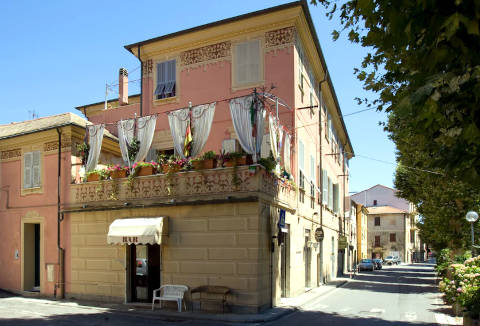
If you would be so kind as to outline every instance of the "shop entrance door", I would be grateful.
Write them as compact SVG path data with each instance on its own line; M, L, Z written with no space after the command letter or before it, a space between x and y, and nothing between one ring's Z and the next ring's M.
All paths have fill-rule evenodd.
M40 223L25 223L24 228L24 289L26 291L40 291L40 241L41 243L40 234Z
M130 295L131 301L136 302L152 302L153 289L154 290L160 287L160 269L161 253L159 244L149 245L137 245L133 244L129 246L129 257L130 259L128 273L129 273Z

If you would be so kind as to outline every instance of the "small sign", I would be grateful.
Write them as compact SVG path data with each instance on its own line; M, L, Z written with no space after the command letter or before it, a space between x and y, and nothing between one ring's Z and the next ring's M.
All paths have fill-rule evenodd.
M285 219L286 211L282 209L280 211L279 217L278 226L280 229L285 228Z
M323 241L324 237L324 232L323 228L320 227L315 230L315 238L317 242L319 242Z
M347 248L348 243L347 241L347 237L345 236L339 236L338 244L338 248L340 249L344 249Z
M125 243L138 243L138 237L137 237L126 236L122 237L122 242Z

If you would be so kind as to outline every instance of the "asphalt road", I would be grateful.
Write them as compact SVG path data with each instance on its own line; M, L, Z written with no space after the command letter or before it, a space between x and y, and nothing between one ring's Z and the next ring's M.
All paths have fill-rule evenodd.
M266 324L270 326L291 325L333 325L337 326L370 325L437 325L444 316L443 313L445 308L439 299L439 295L435 285L435 276L433 270L433 265L421 264L409 265L387 266L381 270L372 272L361 272L355 279L344 286L326 294L303 306L301 310L276 321Z
M262 324L266 326L297 325L305 326L314 325L352 326L357 325L434 325L449 323L440 321L444 307L439 300L439 295L436 289L433 266L416 264L387 267L379 271L360 273L354 280L303 305L298 311L271 322ZM187 320L161 320L154 316L114 311L104 308L83 306L73 303L58 305L55 301L38 299L33 299L4 295L0 294L0 325L26 325L30 326L59 325L71 326L76 325L102 326L113 325L201 325L215 326L226 325L246 325L245 323L231 324L218 322Z

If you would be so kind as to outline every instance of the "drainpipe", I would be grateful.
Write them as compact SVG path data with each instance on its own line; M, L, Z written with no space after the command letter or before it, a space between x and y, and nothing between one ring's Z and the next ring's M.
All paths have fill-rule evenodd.
M57 128L58 138L58 165L57 188L57 239L58 261L59 268L58 273L58 280L54 287L54 296L60 299L64 299L64 250L61 246L60 239L60 227L63 220L63 214L61 211L61 149L62 147L61 132L60 128Z
M140 85L140 117L144 116L143 115L143 63L140 56L141 52L141 48L139 44L137 48L138 56L138 60L139 60L141 65L140 68L141 72Z

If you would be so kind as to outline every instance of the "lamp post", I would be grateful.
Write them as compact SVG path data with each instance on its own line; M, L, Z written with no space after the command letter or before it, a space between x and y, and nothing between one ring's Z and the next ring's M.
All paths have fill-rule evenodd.
M475 247L474 242L474 223L478 220L479 216L477 212L473 211L469 211L466 215L466 219L471 225L471 233L472 251L472 256L474 256Z

